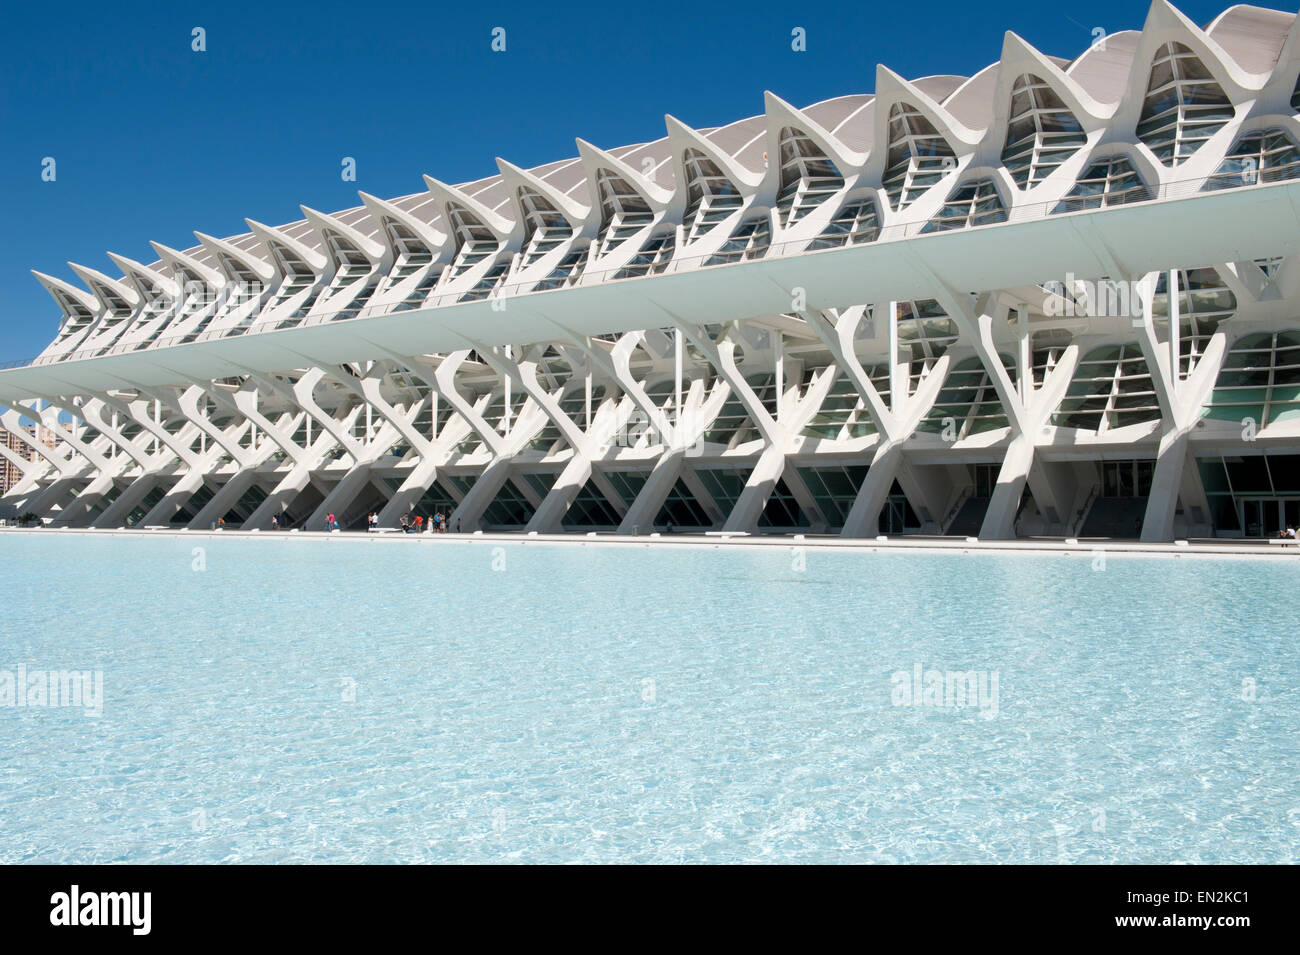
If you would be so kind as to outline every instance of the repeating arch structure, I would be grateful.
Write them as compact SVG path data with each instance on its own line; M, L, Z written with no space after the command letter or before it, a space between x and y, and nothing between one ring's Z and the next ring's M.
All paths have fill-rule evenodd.
M5 455L23 476L0 502L0 514L34 513L55 526L322 527L327 513L358 527L372 511L388 529L410 512L449 514L452 529L641 533L668 528L764 533L1122 536L1257 535L1300 524L1300 36L1295 14L1236 5L1202 27L1158 0L1142 25L1058 57L1007 32L998 61L972 76L903 77L880 65L874 88L799 108L767 92L762 114L700 130L667 116L662 138L608 149L578 140L574 155L528 170L498 158L493 176L453 185L426 175L421 191L389 199L361 192L359 205L220 237L199 232L191 249L154 244L151 262L110 252L111 265L72 265L64 277L35 273L57 305L57 331L41 356L0 370L0 421L11 431L39 422L61 440Z

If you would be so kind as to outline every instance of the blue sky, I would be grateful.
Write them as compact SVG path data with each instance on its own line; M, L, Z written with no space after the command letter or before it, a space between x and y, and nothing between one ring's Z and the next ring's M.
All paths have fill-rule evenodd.
M5 185L6 226L0 236L0 361L34 356L53 338L59 310L29 272L32 268L72 280L68 260L116 274L105 250L152 262L151 239L182 249L194 244L193 229L222 236L244 231L244 216L275 224L299 218L298 203L329 211L355 205L357 188L385 197L419 191L423 172L454 184L495 173L495 155L526 167L573 155L575 136L607 148L662 137L664 112L697 126L718 125L761 112L764 88L799 106L847 93L872 91L878 61L909 77L941 73L971 74L998 57L1004 29L1015 31L1046 52L1071 58L1090 43L1094 26L1111 32L1141 27L1148 6L1139 2L1040 3L822 3L557 5L544 3L439 5L336 2L228 3L9 4L0 41L0 179ZM1179 4L1192 20L1204 25L1229 4L1197 1ZM345 155L357 159L357 182L342 182L339 164ZM792 28L806 29L807 52L791 51ZM205 28L207 52L191 51L191 30ZM490 50L492 29L506 29L506 52ZM55 182L40 180L45 156L57 161ZM909 28L902 20L910 12L924 17Z

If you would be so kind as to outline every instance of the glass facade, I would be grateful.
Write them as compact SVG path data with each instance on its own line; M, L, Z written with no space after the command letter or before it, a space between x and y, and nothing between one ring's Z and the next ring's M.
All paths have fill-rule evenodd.
M1248 418L1257 430L1276 423L1300 418L1300 332L1267 332L1248 335L1237 340L1226 355L1214 388L1202 412L1202 416L1210 419L1237 422L1246 427Z
M866 437L876 433L877 429L874 420L856 388L846 375L841 374L836 379L817 413L812 417L802 431L804 436L831 440ZM881 364L864 369L887 407L889 400L889 370L887 365ZM806 372L805 388L811 380L813 372Z
M932 408L918 425L917 431L953 436L953 440L960 440L972 435L1009 426L1006 413L988 372L977 355L960 361L948 374ZM1016 379L1015 360L1007 355L998 355L1014 386Z
M1234 109L1223 90L1199 58L1185 44L1170 42L1161 47L1153 61L1147 91L1137 129L1138 139L1147 145L1163 164L1171 167L1180 164L1193 154L1234 115Z
M813 250L872 242L879 236L880 228L875 202L868 197L847 202L818 238L808 247Z
M458 277L497 252L499 244L491 230L470 212L458 203L447 203L447 213L457 250L455 258L451 266L451 278Z
M806 133L793 127L786 127L781 131L779 139L780 161L780 184L776 204L783 226L789 228L844 187L844 179L836 165Z
M1034 387L1040 387L1055 368L1060 358L1073 339L1071 333L1064 329L1053 329L1034 332L1031 336L1031 368Z
M1057 412L1052 415L1053 425L1101 433L1115 428L1162 419L1160 408L1145 358L1135 343L1120 345L1105 345L1089 351L1080 362L1067 392Z
M1251 455L1211 456L1197 458L1197 464L1210 506L1211 518L1216 533L1248 537L1273 537L1282 529L1300 527L1300 455L1269 452Z
M562 520L562 526L569 529L588 528L616 528L620 522L619 514L593 480L589 480L579 492Z
M597 172L596 181L602 217L602 222L597 242L599 256L606 255L654 221L654 215L645 199L623 178L610 170L601 168Z
M628 262L625 266L616 273L615 278L626 278L660 274L667 269L675 250L676 242L676 231L670 230L653 236L647 240L645 244Z
M1150 493L1155 461L1148 459L1131 459L1133 460L1103 461L1101 467L1101 485L1100 496L1107 498L1147 498Z
M589 243L566 254L551 272L534 287L538 290L547 290L571 286L576 283L581 276L591 247Z
M683 155L683 163L686 170L687 186L687 202L683 223L688 242L706 234L742 207L744 201L739 191L713 160L697 149L687 149Z
M1053 214L1101 208L1134 202L1148 201L1153 195L1127 157L1117 156L1095 162L1090 165L1072 188L1053 210Z
M1176 269L1179 290L1180 360L1180 376L1186 378L1195 367L1221 322L1231 318L1237 307L1236 296L1222 279L1218 271L1212 268ZM1165 271L1160 273L1152 305L1154 323L1159 337L1168 340L1169 316L1168 284L1169 273Z
M704 440L733 447L760 438L759 433L742 401L733 391L724 404L721 410L704 435ZM777 397L774 372L746 376L747 382L769 414L775 415Z
M779 479L769 496L758 522L758 527L762 529L807 528L811 522L797 502L784 479ZM715 502L726 514L731 511L743 492L749 473L749 469L700 469L695 472Z
M1207 191L1253 185L1259 182L1276 182L1300 177L1300 149L1288 133L1278 127L1267 130L1247 133L1238 139L1219 166L1202 188Z
M663 527L670 523L676 527L708 528L714 526L704 508L682 479L678 479L656 518L656 526Z
M484 512L483 519L484 524L492 528L517 528L526 525L533 515L534 511L533 507L512 480L507 480L491 503ZM475 476L459 475L451 475L447 479L458 488L462 497L469 492L477 480ZM532 484L535 478L524 474L523 479ZM550 485L544 485L548 491Z
M941 210L921 229L923 233L940 232L1007 221L1007 211L995 184L990 178L961 184L951 192Z
M1054 172L1061 163L1086 143L1086 137L1077 119L1051 87L1036 75L1024 74L1017 78L1013 87L1008 132L1002 155L1002 161L1020 188L1033 187Z
M919 300L912 302L899 302L896 309L899 346L909 353L909 395L913 394L920 382L926 378L936 362L959 337L957 326L946 314L936 300Z
M889 142L883 185L894 210L900 212L949 172L956 169L956 158L952 148L931 122L910 104L898 103L891 106L888 126Z
M764 256L770 246L771 238L771 227L769 218L765 215L744 221L737 228L734 234L712 255L706 260L705 265L709 266L756 259Z
M799 467L799 473L828 523L828 529L842 529L868 471L868 465L847 465L831 467Z
M521 257L521 267L528 267L570 239L573 234L573 228L564 215L557 210L551 202L535 190L520 186L516 196L521 211L524 224L524 239Z

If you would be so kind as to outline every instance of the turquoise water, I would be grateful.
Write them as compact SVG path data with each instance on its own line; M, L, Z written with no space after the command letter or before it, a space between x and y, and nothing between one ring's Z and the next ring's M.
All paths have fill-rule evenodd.
M103 715L72 707L0 707L0 862L736 862L1295 862L1300 855L1299 658L1294 600L1300 573L1296 560L1110 559L1097 572L1090 556L806 553L802 571L788 550L625 548L413 541L86 537L0 534L5 606L0 623L0 668L102 670ZM996 705L894 705L916 666L996 676Z

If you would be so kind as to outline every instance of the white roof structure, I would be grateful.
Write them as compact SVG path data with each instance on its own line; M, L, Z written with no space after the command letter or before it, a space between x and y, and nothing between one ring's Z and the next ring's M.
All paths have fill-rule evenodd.
M509 267L491 278L492 291L513 294L539 286L511 260L528 234L521 196L526 188L548 198L572 228L563 250L585 248L602 228L601 183L610 178L628 184L653 207L651 233L681 223L691 185L680 157L691 147L721 169L743 201L738 209L760 212L777 207L787 166L767 159L795 146L825 157L836 171L834 185L801 198L793 216L774 215L770 243L784 255L809 248L847 195L859 192L873 201L882 239L927 222L944 203L954 183L988 174L1008 219L1029 218L1060 201L1089 162L1107 153L1128 154L1144 184L1158 196L1172 195L1182 183L1195 183L1222 160L1235 132L1270 115L1290 120L1298 49L1295 14L1244 6L1231 7L1201 31L1168 3L1155 2L1142 29L1106 37L1070 61L1045 55L1008 31L1000 59L970 78L946 75L907 81L882 66L877 70L876 94L851 94L796 109L769 92L764 114L698 133L667 117L669 135L655 141L605 150L579 141L578 156L525 171L499 159L502 174L452 187L427 176L427 191L386 200L391 211L405 213L446 256L460 247L446 210L462 207L498 241L491 263ZM1164 162L1138 128L1156 54L1172 42L1188 49L1213 81L1234 121L1191 126L1188 116L1173 117L1171 135L1186 138L1198 127L1212 133L1211 140ZM1060 162L1034 172L1030 182L1018 182L1005 165L1014 87L1031 76L1040 97L1051 97L1082 140L1053 154ZM107 350L68 300L70 287L42 279L64 313L61 334L39 360L82 359L133 351L146 341L150 350L191 343L174 316L155 337L143 305L116 329ZM892 151L902 148L892 117L905 113L934 133L949 164L939 176L923 176L924 194L897 204L887 196ZM242 252L250 275L279 274L266 235L256 230L218 240L211 236L186 250L161 250L151 269L175 277L179 269L211 284L222 271L216 241ZM392 246L375 212L372 200L328 216L354 245ZM322 213L275 227L279 235L319 254L325 249ZM675 273L707 260L723 231L676 244L668 262ZM594 255L574 282L588 284L619 274L630 247L621 255ZM448 276L427 300L451 305L464 297L438 294L461 287ZM195 341L224 336L209 323ZM95 295L89 269L77 265L74 269ZM1034 152L1055 133L1039 130ZM905 157L913 167L925 165L926 156ZM113 280L95 271L100 289ZM255 321L246 330L266 330L266 323ZM479 280L493 267L471 270Z

